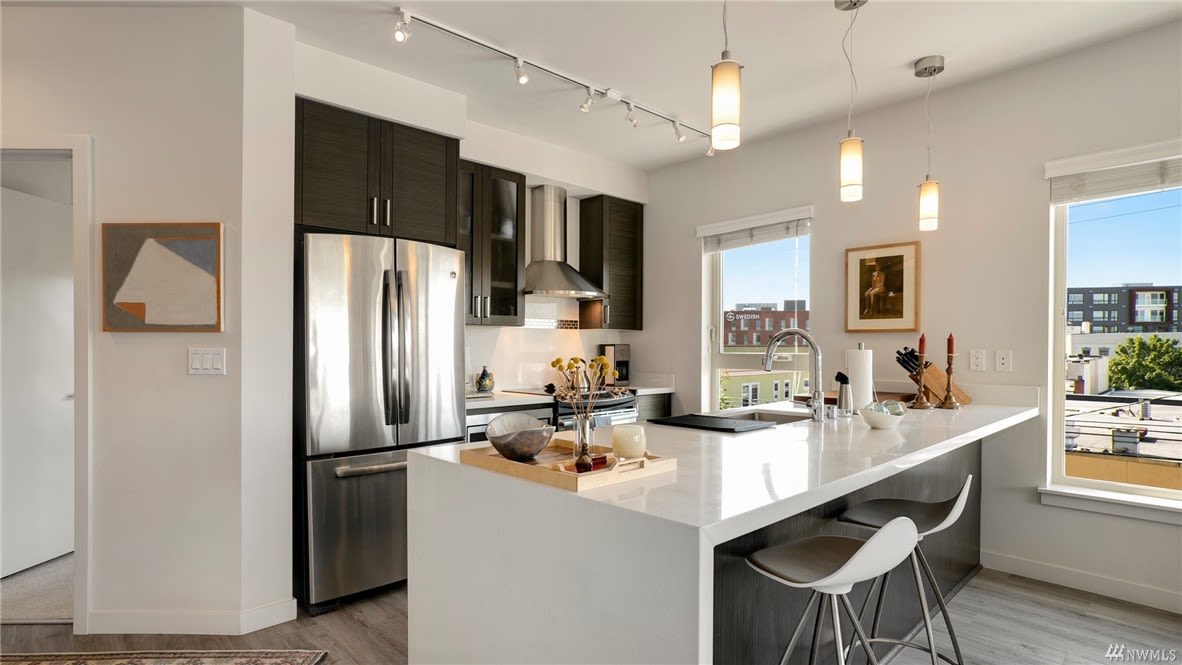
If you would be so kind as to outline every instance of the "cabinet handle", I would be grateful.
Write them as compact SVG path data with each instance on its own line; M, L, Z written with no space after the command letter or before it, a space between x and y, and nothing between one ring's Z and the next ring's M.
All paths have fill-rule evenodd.
M476 318L482 318L481 304L481 300L480 296L473 296L473 316Z
M385 199L385 226L390 228L392 217L392 199Z
M490 296L484 296L484 318L489 318L491 315Z
M611 308L610 304L604 304L604 327L610 327L610 312Z
M378 197L373 197L371 200L371 218L370 222L373 226L378 224Z

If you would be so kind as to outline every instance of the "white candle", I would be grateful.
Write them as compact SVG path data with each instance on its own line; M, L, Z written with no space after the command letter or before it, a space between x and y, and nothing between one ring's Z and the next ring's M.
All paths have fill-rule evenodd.
M645 433L642 426L631 424L623 424L612 427L612 437L613 451L616 457L628 459L644 457L646 447Z

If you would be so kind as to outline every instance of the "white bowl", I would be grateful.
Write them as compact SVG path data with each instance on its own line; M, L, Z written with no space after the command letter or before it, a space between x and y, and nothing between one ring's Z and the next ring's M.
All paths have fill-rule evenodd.
M902 421L905 416L901 415L897 416L886 413L873 411L864 408L857 411L867 424L874 429L893 429Z

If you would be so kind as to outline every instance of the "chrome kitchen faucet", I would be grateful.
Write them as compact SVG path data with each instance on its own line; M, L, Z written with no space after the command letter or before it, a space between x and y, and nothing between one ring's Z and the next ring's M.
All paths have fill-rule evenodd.
M786 337L795 335L804 340L811 352L810 365L810 382L812 389L812 395L808 403L812 420L816 422L823 422L825 415L825 402L821 376L822 368L822 353L816 341L807 331L797 328L786 328L775 333L769 341L765 353L763 364L764 371L771 372L776 349Z

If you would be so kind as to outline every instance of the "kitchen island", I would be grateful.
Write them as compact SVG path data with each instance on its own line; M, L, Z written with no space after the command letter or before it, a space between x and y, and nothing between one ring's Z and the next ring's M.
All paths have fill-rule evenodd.
M753 432L729 434L645 424L649 451L677 458L677 471L575 494L459 463L461 444L420 449L409 455L409 646L411 663L607 663L776 662L807 595L783 588L746 569L743 556L768 544L819 532L866 536L867 532L829 521L849 503L880 496L943 500L957 491L968 473L980 474L980 443L985 437L1037 416L1037 407L975 405L956 411L911 412L895 430L870 430L859 417L817 423L806 420ZM967 579L976 568L979 549L979 493L975 490L963 523L924 542L939 578ZM906 631L919 615L905 616L908 581L889 596L898 625L886 622L885 631ZM610 429L596 431L596 443L609 444ZM764 405L761 410L792 411L792 407Z

